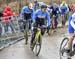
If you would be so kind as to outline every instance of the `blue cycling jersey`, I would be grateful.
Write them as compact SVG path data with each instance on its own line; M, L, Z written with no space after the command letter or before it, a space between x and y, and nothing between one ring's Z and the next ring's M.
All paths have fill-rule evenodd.
M59 8L57 7L50 6L52 7L49 8L55 11L59 11Z
M59 13L63 14L67 12L67 7L65 6L61 6L60 8L61 12Z
M24 6L21 11L21 12L20 16L24 18L24 13L27 14L31 14L31 20L33 17L34 10L33 9L29 9L28 6Z
M69 17L68 29L69 33L74 33L75 27L75 12L73 15Z
M57 15L59 10L59 8L57 7L51 6L50 9L52 9L52 14Z
M44 12L40 11L42 10L41 9L37 10L34 14L33 19L34 23L37 19L36 20L37 16L39 18L47 19L48 20L48 24L47 24L49 27L50 23L50 17L48 13L48 11Z

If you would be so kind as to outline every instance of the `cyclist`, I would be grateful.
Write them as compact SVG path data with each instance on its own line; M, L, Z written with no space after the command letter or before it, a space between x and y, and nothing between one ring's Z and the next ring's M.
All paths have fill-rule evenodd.
M51 18L55 17L54 22L55 23L54 27L51 27L55 30L53 31L56 32L57 24L58 24L57 20L59 11L59 8L57 4L55 3L50 7L51 13Z
M27 6L25 6L22 8L20 16L23 18L23 25L25 30L25 24L24 20L28 20L31 19L32 21L34 11L33 8L33 7L32 3L28 3ZM31 22L29 22L29 30L31 27Z
M47 26L50 27L50 17L47 10L46 11L47 7L46 5L42 5L40 10L39 8L34 14L33 19L33 23L35 23L35 25L33 26L38 27L39 24L39 26L46 25L45 22L47 18L48 21ZM35 29L33 29L34 32L31 39L31 47L32 45L32 44L34 40L35 35L37 30ZM40 29L42 30L41 34L44 35L45 31L45 29Z
M62 28L65 24L65 17L69 10L68 6L64 0L61 4L59 9L61 14L62 20Z
M37 0L35 0L34 3L34 9L35 11L40 8L40 6Z
M74 38L73 36L75 35L74 33L75 27L75 13L73 14L71 14L73 15L69 17L68 29L69 33L69 40L65 49L67 54L67 57L71 57L69 55L70 51L71 53L72 45ZM75 47L75 46L74 45L74 47Z

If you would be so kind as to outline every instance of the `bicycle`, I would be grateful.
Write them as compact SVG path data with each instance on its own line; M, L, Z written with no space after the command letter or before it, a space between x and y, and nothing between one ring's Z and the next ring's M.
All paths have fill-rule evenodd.
M40 52L42 43L42 40L41 35L42 37L41 32L41 28L47 28L44 26L40 26L42 27L33 27L37 29L36 34L32 34L35 35L34 40L32 44L32 45L31 49L36 56L38 56Z
M60 59L64 59L65 56L64 55L66 51L65 52L65 48L69 39L68 37L65 37L62 41L60 45L60 51L59 49ZM69 54L70 58L67 57L66 59L72 59L72 58L75 54L75 43L73 44L71 45L73 45L70 53ZM73 37L75 38L75 34Z

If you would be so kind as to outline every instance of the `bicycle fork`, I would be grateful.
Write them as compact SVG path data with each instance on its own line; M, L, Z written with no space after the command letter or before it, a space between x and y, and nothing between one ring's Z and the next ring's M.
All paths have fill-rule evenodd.
M34 39L32 47L33 46L34 48L34 46L38 40L40 35L41 35L41 30L42 29L38 30L36 34Z

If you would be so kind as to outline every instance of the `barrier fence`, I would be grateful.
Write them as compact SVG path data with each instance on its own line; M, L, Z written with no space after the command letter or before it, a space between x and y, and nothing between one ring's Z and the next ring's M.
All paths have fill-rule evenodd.
M11 33L12 34L12 33L18 33L21 32L22 29L24 30L22 25L24 24L22 22L19 21L22 20L22 18L18 16L8 16L8 17L2 17L0 18L0 37L1 35L5 35L6 34L7 35L8 33ZM21 31L20 28L21 28ZM22 27L22 28L21 28Z

